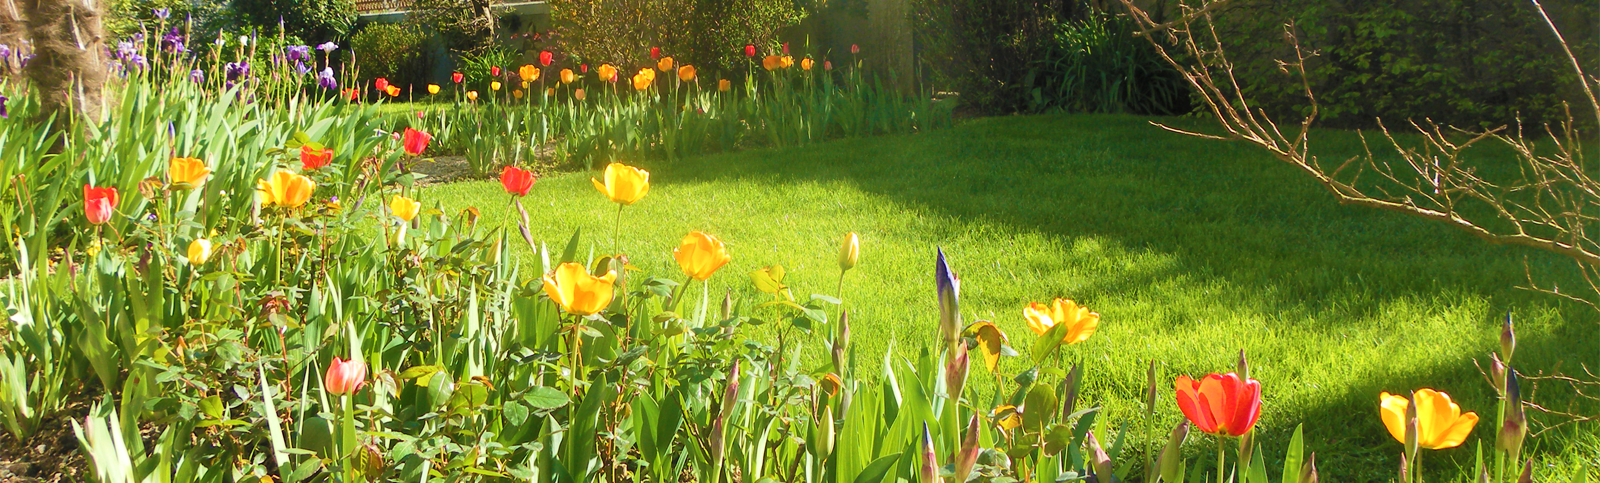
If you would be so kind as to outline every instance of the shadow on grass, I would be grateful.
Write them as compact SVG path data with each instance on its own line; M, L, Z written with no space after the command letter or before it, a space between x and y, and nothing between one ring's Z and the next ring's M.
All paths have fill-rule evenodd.
M1090 238L1114 242L1110 249L1168 254L1171 261L1158 269L1088 281L1076 291L1087 297L1136 291L1182 278L1233 287L1218 298L1249 297L1267 305L1261 311L1306 339L1342 336L1345 324L1370 320L1391 305L1442 297L1486 299L1489 314L1535 309L1554 323L1523 331L1516 361L1524 368L1581 372L1578 365L1600 366L1600 339L1592 310L1551 297L1511 288L1525 284L1524 259L1539 281L1574 290L1584 286L1566 259L1525 248L1495 246L1438 223L1362 207L1341 206L1311 180L1264 153L1238 143L1199 140L1164 132L1137 118L1118 116L1036 116L981 119L952 129L908 137L845 140L807 148L758 151L687 159L657 173L656 184L746 181L768 184L846 182L869 194L955 218L1001 225L1071 243ZM1431 367L1410 367L1392 374L1367 374L1354 383L1327 389L1300 415L1324 471L1342 482L1391 479L1398 449L1377 419L1377 394L1454 380L1458 400L1485 418L1474 433L1492 445L1493 394L1470 361L1491 349L1499 316L1484 316L1477 353ZM1343 159L1360 151L1354 133L1330 131L1314 134L1324 159ZM1471 448L1428 455L1430 464L1446 475L1471 467ZM1552 387L1538 395L1544 403L1600 414L1600 405L1573 399L1571 392ZM1293 423L1282 420L1263 440L1278 459ZM1177 331L1199 315L1184 313L1190 305L1174 304L1162 329Z

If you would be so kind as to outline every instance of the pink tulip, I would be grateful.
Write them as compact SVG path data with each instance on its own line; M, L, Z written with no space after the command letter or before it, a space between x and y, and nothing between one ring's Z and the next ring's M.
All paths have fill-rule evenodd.
M325 380L325 388L328 392L338 395L352 394L364 386L368 368L364 362L356 361L344 361L336 356L329 365Z

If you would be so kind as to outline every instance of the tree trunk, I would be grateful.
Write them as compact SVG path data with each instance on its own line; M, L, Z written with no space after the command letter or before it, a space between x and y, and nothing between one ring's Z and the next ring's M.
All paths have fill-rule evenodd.
M20 69L20 58L24 50L23 41L27 38L25 25L20 9L14 0L0 0L0 44L6 47L0 51L10 51L11 55L0 55L0 80L17 74Z
M74 111L82 114L82 119L97 123L101 117L102 89L106 80L106 63L100 6L97 0L5 0L22 5L35 57L30 61L26 70L38 97L41 120L55 118L58 127L75 120Z

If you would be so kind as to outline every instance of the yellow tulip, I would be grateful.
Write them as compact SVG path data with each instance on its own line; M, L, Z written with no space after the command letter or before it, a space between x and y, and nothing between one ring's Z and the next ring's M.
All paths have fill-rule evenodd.
M612 163L607 166L603 175L605 182L591 178L591 180L597 189L608 196L613 202L630 205L641 199L647 194L649 187L649 173L644 170L624 165L620 163Z
M403 196L397 195L391 201L389 207L392 214L406 222L412 221L420 211L421 203Z
M191 265L201 265L207 262L212 254L212 245L209 240L201 238L193 240L187 249L188 260Z
M859 257L859 236L854 232L849 232L844 238L839 255L839 265L842 271L847 271L856 265Z
M200 186L211 171L204 162L197 158L189 158L175 157L170 160L169 175L174 189L192 189Z
M793 57L786 55L780 58L780 66L785 69L792 67L794 63Z
M513 96L517 99L522 99L524 94L522 90L521 89L517 89L512 91Z
M674 250L674 257L685 274L696 280L706 280L731 259L725 248L724 244L714 236L698 231L694 231L684 237L681 242L679 247Z
M694 66L688 65L684 65L678 69L678 76L681 82L691 82L695 80L697 72L697 70Z
M596 277L588 273L582 264L570 262L560 264L555 271L543 277L544 288L547 295L568 313L585 316L597 313L609 306L614 295L614 282L617 276L614 270L601 277Z
M720 79L718 82L718 92L726 92L731 90L731 82L727 79Z
M570 69L563 69L559 72L560 82L564 84L569 84L573 82L576 78L574 72Z
M649 88L653 83L655 79L655 71L648 68L643 68L633 78L633 85L635 89L641 91Z
M521 81L521 86L524 90L525 89L529 88L530 84L528 81L523 81L522 83Z
M812 70L813 64L814 66L814 61L810 58L804 58L801 62L802 69L808 71Z
M467 91L466 95L469 101L476 101L479 95L477 90Z
M1417 441L1420 448L1443 449L1459 446L1463 443L1479 419L1474 412L1461 413L1461 408L1445 393L1424 387L1413 394L1417 405ZM1381 415L1383 423L1394 438L1404 444L1406 433L1406 414L1411 401L1404 397L1383 392L1381 396Z
M297 208L309 200L315 188L315 183L308 178L285 170L279 170L263 182L258 182L258 193L265 187L262 202L263 207L270 204L289 208Z
M657 67L660 71L665 72L672 70L674 66L674 59L669 56L660 59L657 64Z
M616 68L610 64L603 64L598 67L596 71L600 79L604 81L612 82L616 81L617 72L618 72Z
M782 67L782 58L776 55L769 55L764 57L762 63L764 69L770 71L776 70Z
M1067 299L1056 298L1050 306L1040 303L1032 303L1024 308L1024 315L1031 330L1041 336L1058 324L1067 324L1068 328L1063 343L1074 344L1088 339L1096 331L1099 318L1098 314Z
M530 64L525 64L518 69L519 77L525 82L533 81L538 79L541 71L538 67Z
M436 84L428 84L427 89L430 95L438 94L440 90L440 86Z
M501 89L502 85L502 83L498 81L492 81L490 85L491 89L492 90L497 91Z

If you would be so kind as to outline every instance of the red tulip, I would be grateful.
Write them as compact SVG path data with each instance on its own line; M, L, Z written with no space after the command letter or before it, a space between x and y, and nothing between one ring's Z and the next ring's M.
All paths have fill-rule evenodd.
M464 75L460 72L452 72L452 82L460 84L464 79Z
M546 51L541 51L539 56L539 60L542 66L550 66L553 61L553 53Z
M825 61L824 63L824 67L825 71L831 71L833 68L831 61Z
M427 133L410 128L406 128L402 137L403 145L405 152L411 155L419 155L423 153L431 140L431 135Z
M650 50L650 56L652 60L658 60L661 56L661 49L658 47L652 47Z
M754 57L756 54L756 47L752 44L747 44L744 48L744 54L748 57Z
M358 361L344 361L336 356L329 366L325 378L325 389L330 393L338 395L352 394L364 386L367 373L367 367L365 363Z
M110 187L96 188L88 184L84 184L84 206L86 217L90 223L98 225L108 222L118 203L119 197L116 189Z
M381 91L386 91L389 85L389 83L386 78L380 77L374 80L374 85L375 89Z
M782 51L783 55L790 55L789 43L783 43L782 46Z
M1189 421L1202 432L1237 437L1249 433L1258 419L1260 412L1260 383L1254 379L1241 380L1236 373L1229 372L1225 374L1210 374L1200 381L1194 381L1187 376L1179 376L1176 381L1176 395L1178 406Z
M580 64L580 72L585 74L588 73L589 67L587 64Z
M501 72L501 68L498 66L492 66L491 69L491 76L495 76L496 77L500 76Z
M856 44L852 44L850 48L851 53L854 54L858 54L860 49L858 45Z
M507 192L519 196L526 196L529 191L536 180L534 176L530 171L521 169L513 166L505 166L501 176L501 181L504 188Z
M351 101L357 101L360 96L359 92L354 88L346 88L342 91L346 97Z
M315 149L310 146L302 146L301 151L301 158L303 171L308 171L315 170L330 164L334 152L330 149Z

